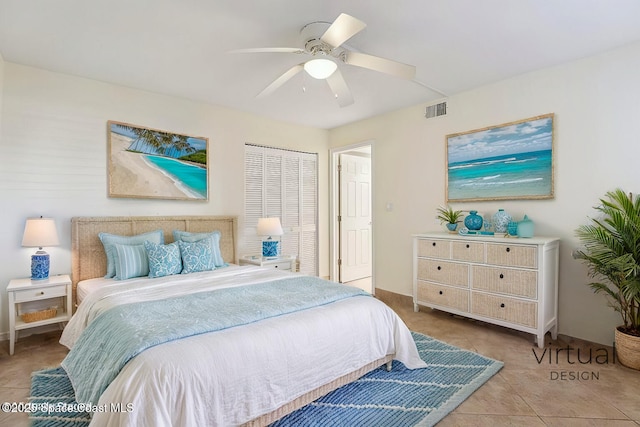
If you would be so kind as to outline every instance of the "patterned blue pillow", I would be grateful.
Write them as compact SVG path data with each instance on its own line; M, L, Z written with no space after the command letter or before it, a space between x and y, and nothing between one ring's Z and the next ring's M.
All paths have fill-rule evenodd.
M179 240L178 242L181 254L183 267L182 273L186 274L194 272L214 270L215 266L213 259L210 245L206 242L196 242L190 243Z
M162 230L156 230L154 231L132 236L124 236L111 234L102 232L102 233L97 234L104 247L107 260L107 272L104 278L113 278L116 274L116 258L117 256L114 244L129 245L142 245L147 240L159 244L164 244L164 234Z
M149 278L160 277L171 275L178 274L182 271L182 262L179 244L176 242L166 245L157 244L149 241L145 241L144 245L148 255L149 269Z
M222 256L220 248L220 243L221 235L220 231L216 231L209 233L193 233L177 230L173 230L173 236L175 241L194 242L204 241L207 238L206 242L210 245L215 266L216 267L222 267L227 266Z
M115 244L116 259L115 264L115 279L119 280L123 280L136 277L147 276L149 273L149 268L147 252L144 245L129 245Z

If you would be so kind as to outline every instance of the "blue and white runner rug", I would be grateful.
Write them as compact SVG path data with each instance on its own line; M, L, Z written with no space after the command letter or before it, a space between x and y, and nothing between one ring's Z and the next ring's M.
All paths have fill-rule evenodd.
M422 334L412 332L421 358L429 365L425 368L409 370L400 362L394 360L392 372L387 372L384 366L373 371L354 382L346 385L275 422L271 427L299 427L303 426L332 427L336 426L355 427L390 427L433 426L452 411L503 367L503 363L447 344ZM31 401L35 403L47 402L53 404L60 402L71 404L75 402L73 390L64 370L57 368L32 373ZM88 425L89 420L85 413L31 413L30 417L34 427L78 426L83 427Z

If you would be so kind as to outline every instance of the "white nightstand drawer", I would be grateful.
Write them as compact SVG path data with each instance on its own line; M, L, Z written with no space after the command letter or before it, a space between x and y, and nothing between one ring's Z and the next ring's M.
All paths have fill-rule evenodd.
M32 301L51 298L62 296L66 296L66 285L60 285L58 286L50 287L19 290L14 292L15 296L15 302L18 303L28 301Z
M274 258L268 258L257 256L245 256L239 260L239 265L254 265L267 268L273 268L284 271L296 271L295 261L296 262L295 257L289 256L285 256Z
M285 262L279 262L271 264L266 264L264 265L265 267L274 268L281 270L291 270L291 263L292 262L289 261Z

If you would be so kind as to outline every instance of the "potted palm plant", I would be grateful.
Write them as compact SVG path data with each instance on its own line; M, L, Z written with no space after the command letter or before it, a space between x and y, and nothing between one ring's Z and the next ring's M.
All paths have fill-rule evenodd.
M606 193L606 198L600 199L600 205L594 208L600 213L599 219L591 218L589 224L580 226L575 232L583 245L582 249L577 251L576 257L586 263L589 268L589 276L596 281L589 283L593 291L607 296L611 307L622 315L622 324L615 329L616 352L618 359L623 365L640 370L640 198L627 195L621 188Z
M463 210L454 210L450 206L444 207L437 207L437 219L440 219L441 224L445 224L450 233L454 233L456 230L458 224L461 220Z

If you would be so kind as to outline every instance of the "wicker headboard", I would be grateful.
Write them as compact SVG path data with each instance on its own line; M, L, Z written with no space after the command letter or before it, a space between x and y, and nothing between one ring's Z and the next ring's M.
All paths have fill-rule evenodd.
M135 216L133 217L75 217L71 219L72 264L73 300L76 304L76 286L79 281L104 276L106 272L106 257L103 246L98 237L98 233L103 232L120 235L134 235L159 229L164 230L165 244L173 241L172 230L178 230L192 232L209 232L217 230L221 232L220 248L225 262L238 263L237 246L237 216Z

